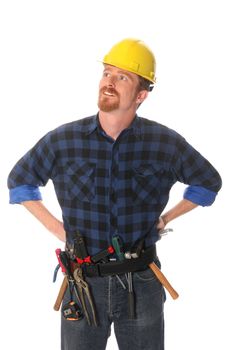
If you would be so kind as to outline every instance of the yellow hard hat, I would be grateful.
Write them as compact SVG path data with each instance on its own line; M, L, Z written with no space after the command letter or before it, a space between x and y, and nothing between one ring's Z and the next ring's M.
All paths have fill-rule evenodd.
M153 83L155 83L155 73L156 63L154 55L151 50L147 47L143 41L136 39L127 38L121 41L114 45L106 55L104 56L103 61L104 64L108 64L125 70L136 74L148 80Z

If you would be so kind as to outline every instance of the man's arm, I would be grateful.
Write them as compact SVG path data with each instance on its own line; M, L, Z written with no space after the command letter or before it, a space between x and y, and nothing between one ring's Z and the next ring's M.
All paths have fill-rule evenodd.
M168 223L178 217L190 211L198 206L198 204L192 202L186 199L183 199L174 207L168 211L163 214L160 218L158 223L157 228L160 230L164 229L167 224Z
M46 185L49 180L53 178L53 174L56 173L55 165L56 163L56 155L54 151L54 145L52 140L53 132L49 132L37 142L35 146L31 149L15 164L8 177L8 185L11 204L21 204L30 212L53 234L59 239L64 242L66 239L66 234L62 222L52 215L42 202L42 197L39 188Z
M27 200L29 201L24 201L20 203L32 214L53 234L60 240L64 242L65 242L66 238L66 234L63 225L64 224L51 214L41 201L37 200Z

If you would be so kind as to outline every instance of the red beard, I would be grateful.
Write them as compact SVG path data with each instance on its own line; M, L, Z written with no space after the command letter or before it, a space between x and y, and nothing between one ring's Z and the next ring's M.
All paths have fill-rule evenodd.
M114 89L110 87L109 88L105 87L104 87L100 89L99 93L98 106L101 111L106 112L110 112L119 108L119 104L120 100L119 101L119 96L118 92ZM104 95L104 92L107 92L113 95L115 96L110 96Z

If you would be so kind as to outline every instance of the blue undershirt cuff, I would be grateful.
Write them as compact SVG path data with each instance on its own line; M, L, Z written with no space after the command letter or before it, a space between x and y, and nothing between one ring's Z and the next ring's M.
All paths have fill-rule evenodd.
M29 185L21 185L14 188L10 189L9 193L10 197L10 204L19 204L22 202L32 200L42 200L42 197L39 189L37 186Z
M184 192L183 198L188 200L196 204L203 206L208 206L212 205L215 200L217 193L200 186L191 185L187 187Z

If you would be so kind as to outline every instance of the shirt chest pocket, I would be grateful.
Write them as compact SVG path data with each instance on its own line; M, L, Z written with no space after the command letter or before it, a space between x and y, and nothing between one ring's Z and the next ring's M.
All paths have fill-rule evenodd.
M66 177L67 186L68 192L68 196L72 199L76 199L82 201L91 201L95 196L95 192L96 188L95 183L95 173L96 167L94 163L71 164L67 164Z
M164 175L164 170L160 165L156 166L148 165L143 165L133 169L132 189L132 193L133 201L136 203L154 204L158 202L160 197L161 190L162 184L162 179Z

